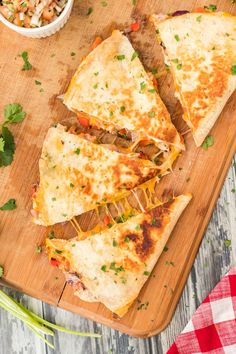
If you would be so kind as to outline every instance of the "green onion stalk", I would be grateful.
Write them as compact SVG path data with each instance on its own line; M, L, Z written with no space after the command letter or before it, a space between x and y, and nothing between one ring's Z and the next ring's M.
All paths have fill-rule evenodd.
M23 321L28 328L37 336L49 346L53 349L55 349L54 344L45 338L45 335L53 337L55 333L50 329L53 329L64 332L70 334L87 337L97 338L101 338L101 334L83 332L79 332L67 329L61 326L51 323L37 315L23 306L1 290L0 291L0 307L4 309L10 313L17 318Z

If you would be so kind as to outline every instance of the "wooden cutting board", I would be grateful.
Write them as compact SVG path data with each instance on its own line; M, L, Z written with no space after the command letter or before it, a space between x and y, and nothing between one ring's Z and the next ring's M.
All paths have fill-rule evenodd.
M142 290L137 301L122 320L114 319L109 311L99 303L90 304L81 301L73 295L72 288L65 284L64 277L59 270L49 266L46 255L36 253L36 246L43 244L46 235L51 229L33 225L31 218L31 185L38 181L38 163L45 134L52 123L70 118L72 115L56 97L65 91L71 77L84 55L86 55L95 36L100 35L105 39L114 28L124 29L135 19L142 22L142 30L131 34L130 38L135 48L141 54L141 58L146 68L163 68L163 59L158 45L155 39L155 31L146 19L154 12L168 13L180 9L190 10L211 2L195 1L171 1L139 0L136 5L134 0L114 0L100 1L75 1L72 15L64 29L53 36L45 39L27 39L0 25L0 89L1 95L0 110L2 114L4 105L14 102L19 102L27 113L27 117L24 122L11 127L16 141L16 151L14 161L11 166L0 169L0 206L10 198L15 198L17 202L17 210L0 213L0 265L4 265L5 271L4 283L37 298L94 320L134 336L143 337L151 336L158 333L166 327L172 317L211 215L236 147L236 94L231 97L212 131L215 141L214 146L207 151L196 147L190 134L184 134L187 151L179 158L172 173L164 178L157 189L160 196L172 189L175 195L187 192L193 193L194 198L177 225L168 243L168 251L163 253L150 278ZM174 97L171 75L167 74L160 78L159 83L160 93L170 112L175 125L181 133L188 130L181 118L182 111L178 102ZM76 234L69 224L64 226L58 225L54 227L55 236L69 238ZM21 72L22 59L18 54L27 50L34 70ZM219 9L236 14L236 5L232 5L230 0L214 1ZM83 222L88 225L90 221L88 217L84 217ZM139 303L148 304L138 311ZM88 16L88 7L93 8L93 12ZM35 80L42 82L41 86L35 85Z

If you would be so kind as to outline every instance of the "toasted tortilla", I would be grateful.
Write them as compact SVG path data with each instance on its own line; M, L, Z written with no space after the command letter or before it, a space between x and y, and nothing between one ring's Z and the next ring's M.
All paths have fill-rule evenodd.
M236 64L236 17L226 13L220 12L209 12L205 13L190 13L174 17L163 17L163 15L153 15L152 20L158 33L158 38L164 48L164 52L166 63L171 66L176 88L176 95L179 99L183 107L184 113L183 118L191 129L196 145L200 146L218 118L227 101L236 88L236 74L233 75L233 68Z
M47 239L46 244L48 255L52 264L58 266L66 273L70 283L74 284L75 290L75 295L79 296L81 300L92 302L101 302L114 313L121 317L126 313L133 302L137 297L141 289L147 280L163 250L166 243L177 221L185 208L191 199L191 194L186 194L177 197L144 213L139 214L132 217L122 224L116 224L111 228L89 236L81 241L78 237L70 240L52 239Z
M65 126L59 124L49 129L43 145L42 154L39 162L40 180L39 186L33 197L33 208L34 222L45 226L69 220L76 216L93 209L108 202L112 202L125 196L130 190L158 174L159 168L150 161L140 159L135 156L120 153L115 151L111 151L86 140L75 134L68 132Z
M152 79L146 72L128 38L119 31L115 30L110 37L105 40L98 46L83 60L72 79L68 89L64 97L64 102L69 109L75 112L83 112L87 114L90 120L94 125L99 126L110 132L125 129L132 134L133 141L137 141L147 139L155 141L157 144L162 143L170 144L178 150L184 149L184 145L182 139L171 121L170 116L165 106L157 92L153 84Z

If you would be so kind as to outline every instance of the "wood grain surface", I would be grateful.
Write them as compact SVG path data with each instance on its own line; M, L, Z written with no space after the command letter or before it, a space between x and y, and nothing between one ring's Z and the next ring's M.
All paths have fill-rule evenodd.
M24 38L0 25L0 86L1 94L0 111L3 112L4 105L11 102L20 102L28 114L24 122L13 127L17 147L13 165L0 170L0 204L11 198L16 198L18 207L15 211L1 213L0 225L0 264L4 265L6 271L4 279L8 285L37 298L72 311L135 336L151 336L161 331L169 322L173 314L215 204L236 147L236 131L235 94L229 101L212 131L215 139L215 145L207 151L195 147L190 133L185 135L187 151L180 157L175 165L174 172L162 179L157 192L160 197L168 191L172 191L175 195L186 192L193 192L194 198L175 229L168 244L169 251L163 254L154 270L155 279L152 275L138 298L142 303L149 302L147 310L137 311L137 302L122 320L114 320L109 311L99 304L87 304L73 296L72 289L65 285L64 277L59 270L49 267L46 256L36 253L36 245L42 244L49 229L33 225L30 214L31 204L31 185L38 180L38 162L45 133L53 122L65 120L72 115L55 97L64 92L74 71L80 62L82 57L87 54L92 41L96 35L108 36L114 28L123 29L135 19L142 22L142 30L129 36L147 69L157 67L162 71L163 59L155 38L155 31L146 19L154 12L170 12L180 9L191 9L206 3L199 1L159 2L152 0L138 1L135 7L130 0L108 1L105 7L98 1L79 1L75 3L71 18L63 30L49 38L38 40ZM173 120L180 132L184 132L188 129L181 119L181 108L174 96L171 76L168 74L159 80L160 93L170 112ZM27 49L34 70L26 72L21 71L22 60L19 54ZM65 227L57 225L55 229L57 237L72 237L74 232L69 224ZM236 13L235 7L229 0L215 2L220 10ZM37 79L43 83L40 88L34 83ZM88 7L93 7L93 12L88 16ZM166 262L174 262L174 266L167 266ZM76 55L70 56L73 51Z

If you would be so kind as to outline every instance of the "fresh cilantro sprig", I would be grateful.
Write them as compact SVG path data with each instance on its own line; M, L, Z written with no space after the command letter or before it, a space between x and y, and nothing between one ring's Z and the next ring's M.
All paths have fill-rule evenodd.
M11 164L13 160L15 150L15 146L14 137L10 130L6 127L7 125L22 122L24 119L26 115L21 105L17 103L13 103L5 106L4 111L4 120L2 124L0 124L0 167L5 166L7 166Z

